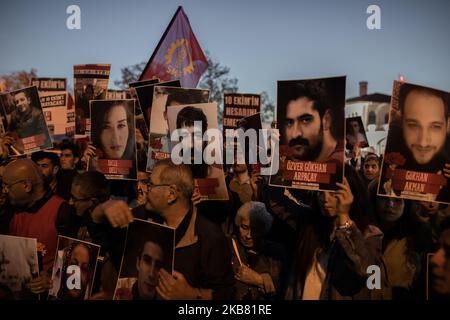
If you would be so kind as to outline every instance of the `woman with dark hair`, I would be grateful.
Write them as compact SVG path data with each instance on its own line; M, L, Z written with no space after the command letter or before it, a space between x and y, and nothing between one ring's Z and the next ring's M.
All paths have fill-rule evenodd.
M398 198L377 196L378 181L374 180L369 185L369 192L371 199L371 203L375 205L375 209L377 224L384 234L382 250L382 299L408 299L416 297L415 288L418 284L421 268L421 259L420 252L426 250L426 240L428 233L431 242L431 234L426 231L425 225L416 218L417 207L414 202Z
M135 147L134 130L134 116L132 108L130 108L128 101L116 101L101 108L96 106L91 109L91 135L93 143L97 148L97 154L99 158L128 160L133 159Z
M87 299L91 289L90 284L95 271L96 261L96 257L92 248L88 244L81 242L75 242L75 241L63 250L63 264L61 270L61 287L57 294L57 298L60 300L82 300ZM67 286L67 282L69 275L67 272L67 268L74 265L80 267L80 288L69 289Z
M102 100L91 101L91 134L92 146L90 143L85 152L82 161L88 161L90 171L99 171L105 174L108 179L114 179L135 180L137 173L136 143L134 113L134 100L118 100L114 101ZM119 160L117 161L104 161L100 165L100 160Z
M285 295L286 299L320 300L337 299L372 299L371 293L366 284L368 276L367 267L371 265L378 265L381 252L382 232L372 224L372 209L367 206L368 196L361 180L354 168L346 164L344 183L338 183L339 190L333 192L329 191L316 193L310 210L305 212L300 218L297 247L294 257L293 266Z

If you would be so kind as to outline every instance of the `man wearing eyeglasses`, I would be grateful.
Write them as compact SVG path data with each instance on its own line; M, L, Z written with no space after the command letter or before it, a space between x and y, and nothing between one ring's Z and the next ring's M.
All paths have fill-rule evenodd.
M9 234L21 237L36 238L39 244L45 252L43 259L43 269L39 277L32 280L29 285L32 292L36 294L42 293L48 290L51 286L50 276L47 272L51 272L57 244L58 234L70 236L75 236L78 225L77 220L74 216L69 205L61 198L53 194L45 185L43 176L35 163L29 159L19 159L8 164L4 170L2 185L2 193L7 196L14 212L9 227Z
M69 203L74 209L78 217L87 217L96 206L108 200L110 196L110 185L107 179L102 173L95 171L88 171L76 176L72 182L71 195Z
M228 299L232 297L234 281L233 271L231 267L231 253L225 237L218 225L212 223L198 214L191 201L194 188L194 181L189 167L182 165L175 165L169 158L156 163L147 183L147 201L145 205L135 208L132 216L123 202L111 200L99 206L101 210L94 210L92 219L99 221L106 216L114 227L123 227L132 222L133 216L165 224L176 229L175 236L175 247L174 270L173 274L162 268L159 273L159 282L156 290L160 298L169 300L194 299Z

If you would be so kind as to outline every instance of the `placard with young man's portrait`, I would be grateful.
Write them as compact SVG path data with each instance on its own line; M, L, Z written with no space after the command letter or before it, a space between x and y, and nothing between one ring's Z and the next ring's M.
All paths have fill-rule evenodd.
M172 106L199 103L205 103L209 102L209 90L203 89L194 89L163 86L157 85L154 89L153 101L151 114L149 142L147 162L147 171L151 171L155 163L159 160L170 157L170 138L167 117L167 110Z
M175 229L159 224L139 219L135 219L128 227L124 252L114 296L114 300L154 300L158 299L157 290L160 269L162 269L171 274L173 273L175 245Z
M450 118L449 113L450 93L423 86L395 81L393 88L390 115L389 129L383 161L378 194L382 196L398 197L415 200L450 203L450 182L448 172L450 168L450 151L449 144Z
M7 121L7 126L6 130L8 134L15 138L15 142L11 147L11 155L17 155L26 154L53 147L52 142L39 97L37 86L33 86L10 92L6 94L0 95L1 104L3 108L3 113Z
M193 174L196 192L200 194L202 200L228 200L228 193L224 177L222 151L222 145L217 135L208 134L207 129L218 129L217 103L204 103L200 104L195 104L171 106L167 108L167 115L169 127L169 131L171 134L171 150L172 160L174 155L182 157L183 163L189 165ZM174 133L176 129L180 134L178 141ZM222 132L214 131L220 136Z
M278 81L277 88L277 118L280 135L279 156L279 169L277 173L273 172L270 181L270 185L284 187L315 190L337 190L337 182L341 183L343 178L344 157L345 97L346 77L334 77L330 78L284 81Z

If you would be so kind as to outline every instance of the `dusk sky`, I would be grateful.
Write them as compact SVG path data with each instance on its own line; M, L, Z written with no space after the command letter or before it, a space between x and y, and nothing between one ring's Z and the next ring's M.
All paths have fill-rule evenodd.
M236 1L201 0L184 1L107 0L76 1L54 0L26 1L2 1L0 16L0 75L18 70L36 68L41 77L67 77L72 84L73 64L96 63L112 63L110 87L114 88L113 81L120 79L120 69L126 66L148 60L178 6L182 5L203 50L208 50L213 58L231 69L231 75L238 78L240 92L257 93L266 90L275 101L276 81L280 80L347 75L347 97L358 96L358 81L363 80L369 81L369 92L391 93L392 82L402 73L407 81L450 91L450 0L378 0L300 0L294 1L242 0ZM367 7L376 3L381 9L381 30L370 30L366 27ZM66 28L67 8L72 3L81 8L81 30L70 30Z

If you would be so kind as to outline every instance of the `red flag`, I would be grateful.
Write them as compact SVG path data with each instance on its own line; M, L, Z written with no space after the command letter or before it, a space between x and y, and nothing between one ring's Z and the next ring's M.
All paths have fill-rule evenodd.
M140 80L145 80L154 78L158 78L162 81L167 81L179 79L182 87L186 87L195 88L201 76L208 66L207 60L192 30L188 19L181 6L180 6L168 26L139 79Z

